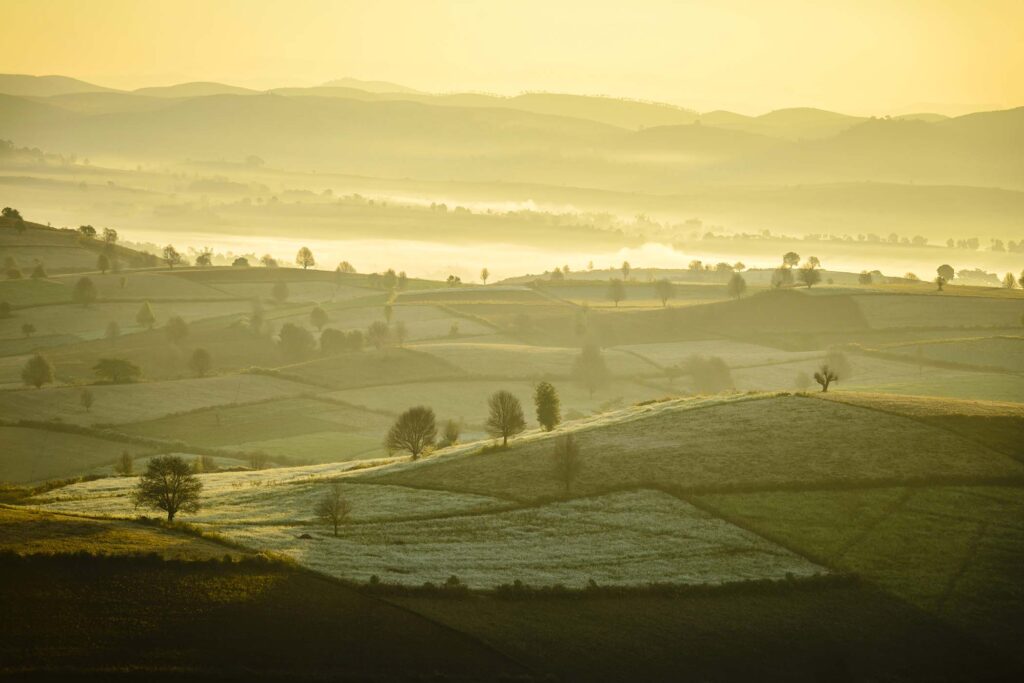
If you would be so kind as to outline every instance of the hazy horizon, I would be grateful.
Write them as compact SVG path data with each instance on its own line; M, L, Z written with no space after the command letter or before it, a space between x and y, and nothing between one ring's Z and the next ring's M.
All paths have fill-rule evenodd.
M1 1L11 31L0 61L0 72L68 76L120 90L212 80L253 89L316 85L341 77L389 81L429 92L479 92L514 95L525 92L556 92L660 101L705 112L722 109L753 115L783 108L812 107L869 117L929 111L949 115L1024 105L1024 52L1013 30L1024 22L1024 7L1019 3L870 3L755 3L738 0L716 4L647 2L622 17L615 9L574 2L557 4L381 3L304 1L290 4L222 2L212 6L190 2L129 3L113 0L85 4L56 0L30 2Z

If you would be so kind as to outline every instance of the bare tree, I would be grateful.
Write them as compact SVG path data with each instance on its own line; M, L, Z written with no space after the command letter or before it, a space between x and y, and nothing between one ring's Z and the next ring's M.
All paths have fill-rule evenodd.
M116 473L125 476L131 475L133 472L133 467L134 463L132 457L126 449L122 453L118 461L114 467Z
M674 287L671 281L667 278L663 278L658 280L654 283L654 287L657 297L661 300L663 307L667 305L668 298L671 298L674 292Z
M486 267L481 270L480 275L481 281L485 286L490 275L489 271Z
M162 510L167 513L167 521L171 523L178 512L196 513L200 506L199 500L202 484L192 472L191 467L180 456L166 455L152 458L149 462L146 470L131 495L134 505Z
M839 381L838 375L827 364L823 364L818 371L814 373L814 379L822 388L822 392L827 392L830 384Z
M417 406L407 410L400 415L390 429L385 440L385 445L389 453L404 450L408 451L414 460L434 444L437 436L436 420L434 412L431 408L424 406Z
M317 503L315 510L316 517L324 523L333 527L333 535L337 538L339 527L347 518L351 511L351 504L343 495L343 491L340 484L335 483L330 486L328 490Z
M608 298L614 301L616 307L618 307L620 301L624 300L626 296L625 287L623 281L617 278L613 278L609 281L607 293Z
M572 484L582 467L582 463L580 459L580 449L573 433L569 433L555 440L554 457L554 476L564 487L566 496L570 494Z
M522 432L526 426L525 419L520 401L510 392L503 390L499 390L490 397L488 402L489 410L489 415L486 425L488 433L495 437L503 437L503 445L507 445L509 437Z

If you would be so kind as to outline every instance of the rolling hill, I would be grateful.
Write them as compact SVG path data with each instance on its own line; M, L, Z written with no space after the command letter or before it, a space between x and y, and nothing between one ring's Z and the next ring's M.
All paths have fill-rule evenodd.
M42 97L74 93L95 92L109 92L113 90L76 79L57 75L40 76L13 74L0 74L0 93L17 96Z

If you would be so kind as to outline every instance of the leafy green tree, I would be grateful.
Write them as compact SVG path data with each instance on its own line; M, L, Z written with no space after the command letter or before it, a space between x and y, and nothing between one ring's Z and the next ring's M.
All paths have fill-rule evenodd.
M592 398L595 391L607 385L610 378L610 374L600 349L595 345L588 345L583 347L580 355L574 360L572 375L585 386Z
M556 390L549 382L543 381L536 385L534 393L534 399L537 421L546 431L550 431L561 422L560 400Z
M746 281L740 273L734 272L730 278L727 287L727 293L731 298L738 299L742 297L746 290L747 286Z
M448 447L457 443L461 435L461 426L459 422L452 419L446 421L443 431L442 438L440 445L442 447Z
M188 336L189 332L188 324L179 316L172 316L167 321L164 327L165 334L170 342L178 345L182 344Z
M520 401L510 392L503 390L498 390L488 400L489 416L485 426L490 436L503 438L503 445L507 445L509 437L522 432L526 426L525 419Z
M312 353L316 346L315 340L311 333L303 327L290 323L285 323L282 327L279 334L279 345L286 356L291 359L300 360L305 358Z
M123 359L100 359L93 367L94 372L103 380L112 383L119 384L133 381L141 376L141 369L135 364L130 361Z
M200 348L196 348L193 352L189 360L189 369L198 377L204 377L209 373L212 366L212 358L210 353L206 349Z
M296 257L296 264L301 266L304 270L312 266L315 266L315 261L312 251L307 247L303 246L298 250Z
M272 287L271 292L271 296L274 301L279 304L283 304L288 299L289 293L289 289L286 282L282 281L277 281Z
M150 460L136 487L132 491L131 498L136 507L145 507L162 510L167 513L167 521L171 523L179 512L194 513L200 509L200 494L202 490L202 483L193 473L190 466L181 457L172 455L156 456Z
M614 302L616 307L618 307L619 303L626 298L625 286L622 280L617 278L612 278L609 282L607 290L607 297Z
M156 317L149 302L145 301L142 305L136 315L135 319L138 324L148 329L152 330L156 322Z
M42 385L54 382L54 368L50 361L37 352L28 360L23 368L21 375L24 384L40 389Z
M247 258L242 256L239 256L234 259L232 263L232 267L250 267L250 264Z
M5 207L0 211L0 215L3 218L15 221L21 221L23 220L22 216L18 210L11 207Z
M414 460L418 459L423 452L434 445L437 435L436 421L434 412L431 408L424 406L416 406L405 411L398 417L386 436L385 445L389 453L405 450L409 452Z
M317 328L318 331L322 331L324 326L328 323L328 317L326 311L321 306L317 305L310 311L310 321L313 326Z
M95 397L91 389L87 388L82 388L80 395L80 403L87 413L91 411L91 407L94 405Z
M195 262L196 266L201 267L209 267L212 265L213 257L213 252L209 248L205 248L196 255Z
M582 468L582 463L580 457L580 448L574 434L568 433L555 440L553 475L563 485L566 496L570 494L572 484Z
M75 284L72 295L73 301L84 306L88 306L97 299L97 290L95 285L91 279L87 277L82 277Z
M667 278L663 278L658 280L654 283L654 287L656 295L661 301L663 306L667 306L668 299L671 298L674 292L674 287L671 281Z
M82 237L89 239L95 238L97 231L93 226L89 225L81 225L78 229L78 231Z
M115 465L115 472L123 476L127 476L132 474L134 465L133 458L126 449L122 453L118 461Z
M315 513L317 519L333 528L333 535L337 538L340 525L345 521L351 512L351 504L344 496L341 484L335 483L330 485L328 489L316 504Z
M953 267L948 264L944 264L939 266L936 270L938 276L943 278L944 282L948 282L954 278L955 274Z
M783 255L783 266L787 268L792 268L798 265L800 261L800 256L796 252L790 251Z
M118 232L114 229L108 227L103 229L102 237L104 242L109 246L112 246L117 243L118 239Z

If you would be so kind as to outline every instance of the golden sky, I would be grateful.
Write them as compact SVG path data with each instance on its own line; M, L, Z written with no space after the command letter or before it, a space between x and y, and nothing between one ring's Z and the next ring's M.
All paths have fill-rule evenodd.
M725 108L754 114L785 106L814 106L860 114L902 113L923 109L948 113L1024 105L1024 0L487 0L285 0L0 0L4 37L0 44L0 73L63 74L120 89L211 79L260 89L283 85L312 85L343 76L394 81L429 91L483 91L510 94L535 90L614 95L666 101L702 110Z

